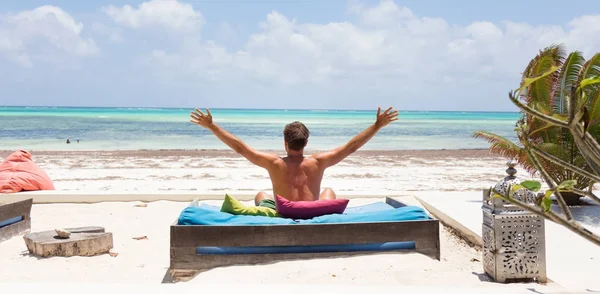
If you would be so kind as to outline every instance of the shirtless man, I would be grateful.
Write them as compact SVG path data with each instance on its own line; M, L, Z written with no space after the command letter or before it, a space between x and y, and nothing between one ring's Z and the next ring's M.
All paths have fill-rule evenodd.
M308 142L309 132L305 125L297 121L286 125L284 129L284 142L287 156L282 158L275 154L265 153L254 149L213 122L211 111L206 108L206 114L198 109L191 113L191 122L208 129L224 143L251 162L267 170L271 180L274 194L282 196L291 201L313 201L319 199L335 199L336 195L330 187L321 192L321 183L325 169L338 163L367 143L379 130L397 119L398 112L390 107L382 113L379 107L375 122L344 145L329 151L315 154L309 157L304 157L304 149ZM255 205L275 208L275 203L272 197L263 192L259 192L255 198Z

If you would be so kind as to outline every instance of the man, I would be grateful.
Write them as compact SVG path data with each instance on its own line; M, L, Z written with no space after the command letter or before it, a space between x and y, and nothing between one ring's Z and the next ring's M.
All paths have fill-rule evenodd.
M305 157L303 152L310 134L305 125L297 121L286 125L284 129L284 142L287 156L282 158L275 154L261 152L254 149L213 122L211 111L206 108L206 114L198 109L191 113L191 122L208 129L224 143L254 164L266 169L270 176L274 194L282 196L291 201L313 201L319 199L335 199L336 195L332 189L328 188L320 193L321 183L325 169L338 163L367 143L379 130L397 119L398 112L390 107L382 113L379 107L375 122L344 145L327 152L315 154L310 157ZM259 192L255 198L255 205L275 208L275 203L272 197L263 192Z

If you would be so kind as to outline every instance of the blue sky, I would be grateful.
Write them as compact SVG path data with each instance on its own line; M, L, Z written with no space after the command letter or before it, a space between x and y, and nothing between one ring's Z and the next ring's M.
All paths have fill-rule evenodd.
M139 1L77 0L39 1L0 1L0 105L120 106L171 107L368 109L390 105L403 110L453 110L514 111L515 107L507 100L507 92L518 86L520 73L538 50L553 43L565 43L569 50L581 50L587 56L600 51L600 13L593 1L581 0L566 5L557 1L420 1L264 0L260 1L230 0L190 1L158 0Z

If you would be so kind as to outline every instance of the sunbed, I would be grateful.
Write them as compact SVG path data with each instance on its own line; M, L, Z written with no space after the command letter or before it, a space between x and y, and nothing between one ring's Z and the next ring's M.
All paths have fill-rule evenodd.
M33 200L34 199L30 198L24 200L0 204L0 243L16 236L25 234L29 232L31 227L31 220L30 216ZM0 201L2 201L2 195L0 195Z
M385 202L347 208L343 215L329 215L308 220L295 220L280 218L256 216L235 216L219 211L219 207L202 204L198 206L193 204L184 209L177 220L170 226L170 274L176 278L179 272L185 275L222 266L245 264L256 264L295 259L342 256L412 250L426 255L436 260L440 260L439 221L429 215L420 207L408 206L397 200L388 197Z

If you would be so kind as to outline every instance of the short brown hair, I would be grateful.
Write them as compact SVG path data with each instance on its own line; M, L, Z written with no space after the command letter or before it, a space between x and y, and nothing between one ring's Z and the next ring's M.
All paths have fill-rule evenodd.
M286 125L284 129L284 138L288 145L289 149L298 151L303 149L307 144L310 133L306 126L299 121L295 121Z

